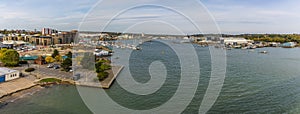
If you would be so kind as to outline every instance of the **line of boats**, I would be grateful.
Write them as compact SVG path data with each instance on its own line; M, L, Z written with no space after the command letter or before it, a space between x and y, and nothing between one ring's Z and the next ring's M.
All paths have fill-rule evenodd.
M81 42L84 44L88 44L96 46L102 46L110 48L117 48L126 49L124 48L136 50L141 50L142 48L136 45L132 45L137 43L126 43L111 41L93 41L91 42ZM139 42L139 44L142 44L142 42Z
M120 45L110 45L116 48L122 48L122 49L126 48L136 50L140 50L141 48L141 47L129 44L125 45L127 44L124 44Z
M253 51L254 53L254 49L258 48L262 48L260 47L258 47L254 45L251 45L243 47L241 45L231 46L233 45L222 46L216 45L215 48L220 48L228 50L235 49L240 49L245 50L249 49L249 51ZM269 53L268 52L264 50L265 51L260 51L259 53L265 54Z

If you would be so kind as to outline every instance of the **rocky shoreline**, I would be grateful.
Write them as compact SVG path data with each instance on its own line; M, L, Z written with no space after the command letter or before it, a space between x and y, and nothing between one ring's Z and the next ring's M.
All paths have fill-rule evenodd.
M41 90L42 89L44 88L39 85L35 85L29 88L27 88L20 90L19 90L13 93L11 93L1 97L0 100L0 109L9 103L14 102L19 99L23 98L27 96L32 95L37 92Z
M10 103L14 102L19 99L29 96L30 96L42 90L43 89L50 87L54 85L76 85L85 86L81 84L72 80L65 80L57 78L51 77L44 77L43 79L39 79L39 81L35 80L36 81L31 81L31 85L27 87L23 88L19 88L15 91L8 92L8 93L1 96L0 97L0 109ZM111 69L109 78L102 82L105 86L101 85L100 86L98 82L95 86L88 86L91 87L97 87L106 88L108 89L118 75L119 73L123 68L123 66L116 66ZM30 75L28 76L32 76L34 75ZM113 72L114 69L114 74ZM19 80L21 79L16 79ZM12 82L7 82L10 83Z
M21 89L17 91L10 93L1 97L0 100L0 109L5 106L9 104L10 103L14 102L19 99L29 96L30 96L42 90L43 89L50 87L54 85L73 85L75 84L67 81L63 81L61 82L57 82L41 83L37 83L37 84L27 88Z

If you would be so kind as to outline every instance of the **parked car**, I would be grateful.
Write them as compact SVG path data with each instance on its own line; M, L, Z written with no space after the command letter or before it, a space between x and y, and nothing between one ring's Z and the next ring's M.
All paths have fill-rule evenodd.
M61 67L58 65L54 65L53 68L55 69L59 69Z
M53 68L54 65L52 64L48 64L47 68L48 67L49 68Z

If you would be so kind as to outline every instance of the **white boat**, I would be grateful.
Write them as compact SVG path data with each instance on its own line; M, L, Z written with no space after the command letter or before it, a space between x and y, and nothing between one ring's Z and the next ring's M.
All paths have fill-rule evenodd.
M188 37L184 37L183 39L188 40L189 38Z
M249 49L247 47L243 47L241 48L242 50Z
M140 50L142 48L138 47L132 47L133 50Z
M261 51L260 53L267 54L269 52L265 51Z
M250 49L254 49L258 48L254 45L255 46L250 46Z

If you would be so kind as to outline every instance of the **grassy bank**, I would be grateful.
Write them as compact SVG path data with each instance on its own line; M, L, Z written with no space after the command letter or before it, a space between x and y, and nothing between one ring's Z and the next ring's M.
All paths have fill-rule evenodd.
M76 84L74 82L67 80L63 80L55 78L47 78L43 79L42 78L39 82L38 80L38 84L43 86L44 85L48 85L51 84L49 85L54 84L72 84L70 85Z
M47 79L43 79L38 82L40 83L61 83L62 81L62 80L54 78L45 78Z

